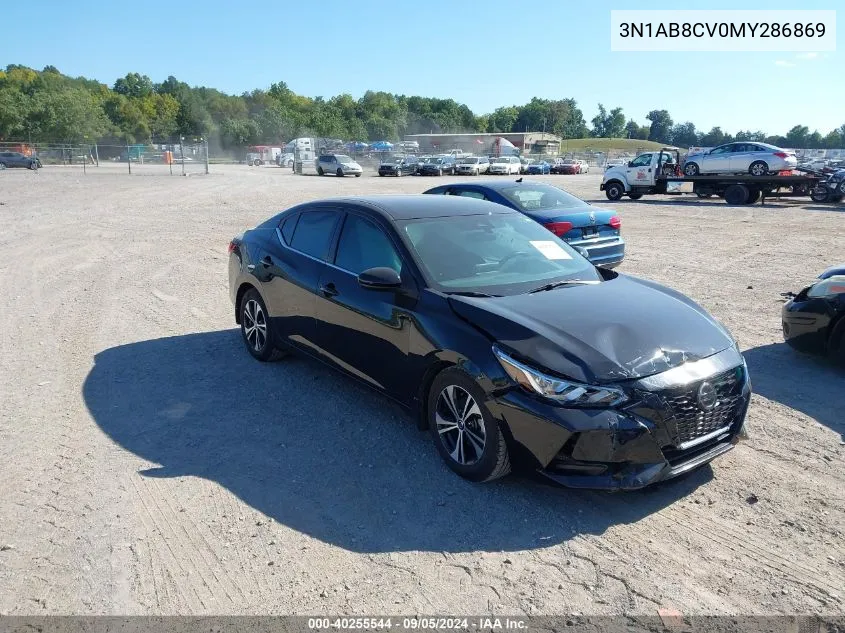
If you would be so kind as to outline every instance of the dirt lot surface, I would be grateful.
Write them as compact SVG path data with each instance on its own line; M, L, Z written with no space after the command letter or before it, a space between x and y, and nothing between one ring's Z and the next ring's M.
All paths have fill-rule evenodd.
M573 492L519 476L485 486L462 481L445 468L431 443L395 405L312 361L294 358L266 366L253 361L242 347L227 292L226 247L231 236L295 202L347 193L419 192L445 179L303 177L282 169L213 166L210 176L125 175L116 168L10 170L0 173L0 319L3 325L0 353L0 614L411 614L654 614L661 606L692 614L845 613L845 374L781 344L779 291L797 290L826 267L845 260L845 213L835 205L783 203L731 208L719 201L659 197L609 204L598 190L600 175L544 177L603 207L619 209L629 250L621 271L656 279L692 296L729 327L746 353L755 392L748 422L751 440L691 476L633 494Z

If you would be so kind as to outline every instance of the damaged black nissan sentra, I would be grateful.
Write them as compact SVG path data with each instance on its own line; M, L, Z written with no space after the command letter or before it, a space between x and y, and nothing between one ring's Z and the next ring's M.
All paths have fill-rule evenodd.
M512 462L527 464L560 483L580 487L629 490L684 473L730 450L741 436L751 391L746 365L732 336L697 304L681 294L656 283L598 268L544 227L512 209L476 199L420 195L333 199L306 203L284 211L230 242L229 289L246 348L257 360L269 360L297 348L379 390L412 410L421 429L430 430L440 455L455 473L477 482L508 474Z

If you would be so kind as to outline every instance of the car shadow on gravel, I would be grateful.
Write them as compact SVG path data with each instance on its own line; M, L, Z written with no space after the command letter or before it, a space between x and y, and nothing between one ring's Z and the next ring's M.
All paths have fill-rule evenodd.
M535 476L513 476L491 484L471 484L454 475L441 461L428 435L420 432L403 409L383 397L314 361L294 356L272 364L256 363L243 348L239 331L234 329L143 341L111 348L99 353L83 387L83 397L96 423L116 444L157 465L141 471L140 475L160 478L199 476L218 483L256 510L302 533L355 552L519 550L558 544L578 534L601 534L612 525L633 523L689 494L713 476L709 466L677 479L641 491L615 494L570 490L540 483Z
M752 391L772 401L778 402L803 413L838 433L845 440L845 421L843 414L845 407L845 370L822 358L798 352L785 343L775 343L752 348L743 352L748 367L752 385Z

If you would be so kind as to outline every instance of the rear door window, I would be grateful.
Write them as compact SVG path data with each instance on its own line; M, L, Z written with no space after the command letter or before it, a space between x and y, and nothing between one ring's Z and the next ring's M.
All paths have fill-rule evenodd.
M297 223L291 239L292 248L311 256L325 261L334 232L336 223L339 215L336 211L327 209L302 212Z

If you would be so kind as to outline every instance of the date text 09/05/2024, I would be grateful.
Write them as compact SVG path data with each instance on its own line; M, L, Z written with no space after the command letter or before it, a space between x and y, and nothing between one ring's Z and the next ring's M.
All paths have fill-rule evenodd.
M466 630L472 628L483 630L524 630L528 628L527 622L519 618L503 618L483 616L484 617L404 617L400 618L384 617L336 617L308 618L308 630L401 630L405 631L416 630Z

